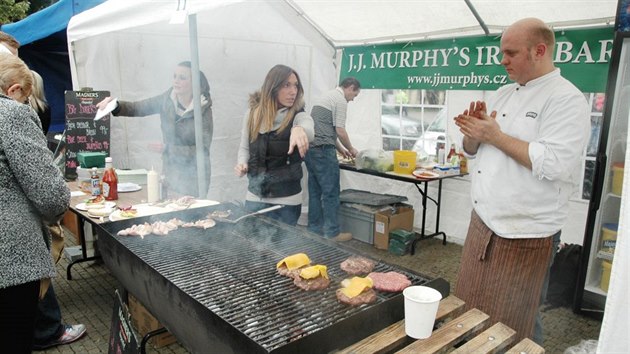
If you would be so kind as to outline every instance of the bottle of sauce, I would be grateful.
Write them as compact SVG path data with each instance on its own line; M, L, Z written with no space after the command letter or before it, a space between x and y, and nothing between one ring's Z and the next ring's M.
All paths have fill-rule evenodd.
M466 157L464 153L463 152L463 147L460 151L459 155L460 173L463 174L467 174L468 172L468 162Z
M157 172L152 168L147 174L147 203L155 203L159 201L159 177Z
M118 193L117 189L118 185L118 180L117 175L113 167L113 161L111 157L106 157L105 161L106 165L102 180L103 188L103 195L106 200L118 200Z
M455 144L452 144L450 148L450 150L445 161L450 162L453 156L458 154L456 152L456 148Z
M93 167L91 171L90 181L91 195L94 196L98 196L101 194L100 181L97 168Z

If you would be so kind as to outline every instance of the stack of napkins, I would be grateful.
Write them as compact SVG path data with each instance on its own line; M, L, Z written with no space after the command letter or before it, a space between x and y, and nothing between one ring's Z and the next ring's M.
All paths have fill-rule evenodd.
M116 169L117 174L119 183L134 183L140 185L147 185L147 169L138 169L126 170Z

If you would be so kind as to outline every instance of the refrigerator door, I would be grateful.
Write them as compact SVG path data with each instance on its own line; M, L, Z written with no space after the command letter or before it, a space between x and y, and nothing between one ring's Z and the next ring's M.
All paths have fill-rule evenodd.
M621 201L621 191L628 134L628 122L630 118L630 37L617 32L614 44L606 98L606 106L595 179L586 227L580 274L576 294L574 311L582 312L602 313L604 309L616 243L617 228Z

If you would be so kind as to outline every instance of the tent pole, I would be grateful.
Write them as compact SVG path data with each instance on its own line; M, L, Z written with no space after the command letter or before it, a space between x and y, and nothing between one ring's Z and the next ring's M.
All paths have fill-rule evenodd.
M484 21L479 14L476 9L469 0L464 0L467 5L483 30L486 35L490 33L488 28Z
M191 14L188 16L189 24L189 36L190 46L193 95L194 121L197 165L198 197L205 198L208 190L204 191L206 171L203 138L203 128L201 111L200 90L199 60L197 27L196 14Z

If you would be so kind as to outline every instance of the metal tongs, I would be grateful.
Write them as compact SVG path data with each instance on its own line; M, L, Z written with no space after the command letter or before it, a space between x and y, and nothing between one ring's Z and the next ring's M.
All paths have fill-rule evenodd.
M212 220L213 219L219 222L222 222L234 224L245 218L252 216L266 213L275 210L279 209L283 207L283 205L276 205L271 207L270 207L259 210L255 212L238 217L237 219L231 220L224 217L212 216Z

